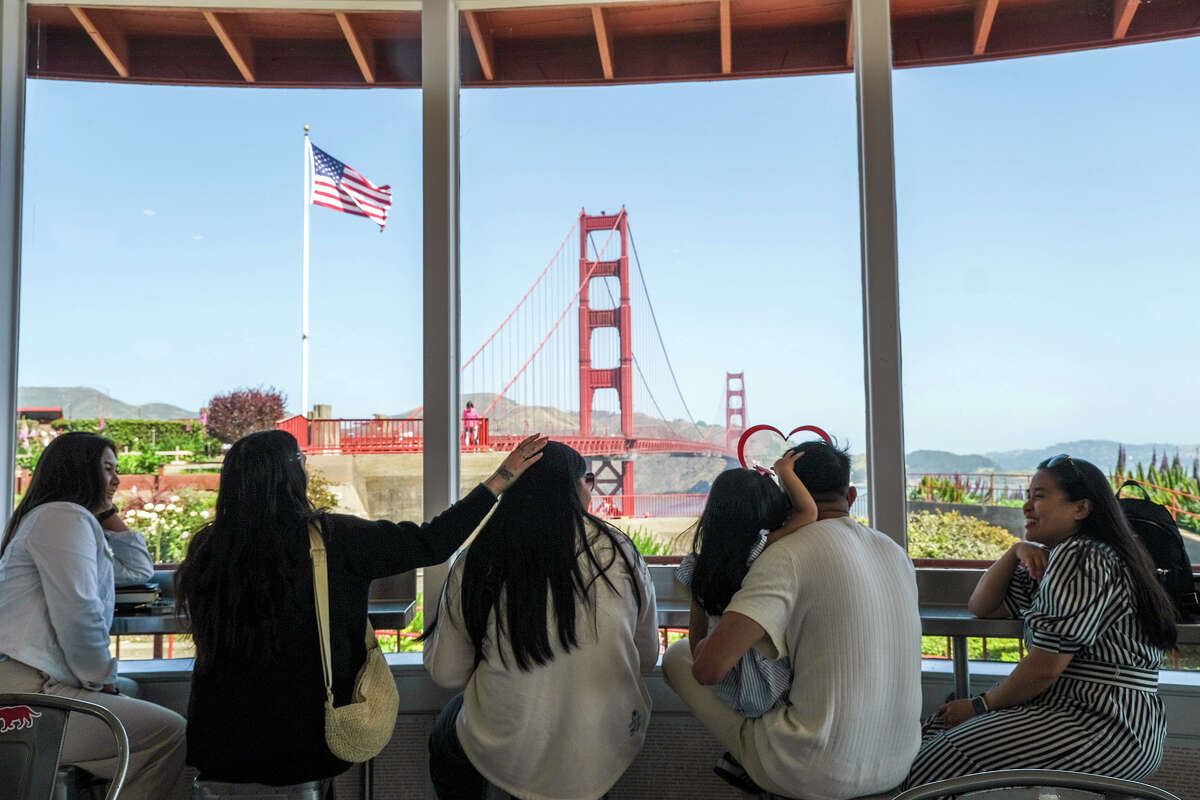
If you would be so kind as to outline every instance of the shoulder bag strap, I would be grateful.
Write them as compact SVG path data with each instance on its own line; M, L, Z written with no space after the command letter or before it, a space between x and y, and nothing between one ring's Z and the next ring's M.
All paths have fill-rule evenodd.
M329 613L328 571L325 545L315 521L309 524L310 553L313 561L313 581L318 635L320 642L323 673L328 702L332 704L332 674Z
M1117 497L1120 498L1121 492L1127 487L1135 487L1141 490L1142 493L1147 500L1152 500L1152 499L1148 490L1143 484L1135 480L1125 480L1117 490Z

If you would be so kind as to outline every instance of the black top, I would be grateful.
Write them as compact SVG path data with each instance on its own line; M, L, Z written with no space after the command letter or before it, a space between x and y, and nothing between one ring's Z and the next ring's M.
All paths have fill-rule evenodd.
M269 663L232 663L225 661L193 674L187 726L187 763L199 769L202 779L282 785L318 780L340 774L351 765L331 754L324 741L324 687L312 585L311 559L304 559L305 573L296 575L299 602L277 610L280 630L290 631L280 656ZM331 514L323 517L323 533L327 547L334 705L349 702L354 680L365 661L365 629L371 580L446 561L482 521L496 500L482 483L465 498L423 526L410 522L367 521L353 516ZM296 539L307 554L308 534Z

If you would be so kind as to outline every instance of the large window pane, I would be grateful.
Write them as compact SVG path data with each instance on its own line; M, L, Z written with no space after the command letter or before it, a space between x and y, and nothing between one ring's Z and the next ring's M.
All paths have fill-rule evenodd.
M1176 514L1192 560L1200 563L1200 430L1191 407L1200 383L1193 369L1194 309L1200 294L1195 255L1200 239L1194 223L1200 105L1190 76L1200 52L1200 40L1183 40L976 64L897 71L894 78L906 420L910 497L921 524L910 523L910 540L926 556L992 558L1024 531L1020 506L1029 476L1040 459L1062 452L1094 462L1117 482L1128 477L1143 479ZM937 518L936 511L954 511L969 519Z
M421 518L420 444L401 434L420 430L419 419L401 424L375 417L415 417L421 402L420 136L418 91L393 87L415 84L417 15L316 13L82 9L97 32L89 37L78 14L63 7L30 7L25 156L20 373L19 465L31 468L45 442L64 429L98 430L117 441L123 476L116 502L131 526L145 531L152 555L161 563L180 560L192 532L211 516L223 448L238 432L220 426L217 398L245 388L283 395L282 407L266 412L260 424L272 428L284 417L305 448L317 503L369 517ZM314 146L378 186L390 185L392 203L384 230L371 218L306 203L304 126L308 125ZM309 403L304 408L301 364L303 219L310 209ZM284 86L367 86L367 77L387 87L362 92ZM125 640L121 657L137 657L150 643ZM168 655L171 645L159 641L154 652ZM351 213L367 209L342 198ZM401 580L412 599L415 580Z
M786 432L801 424L821 425L856 454L855 480L861 482L864 427L855 130L852 78L841 76L584 88L470 89L462 91L463 398L484 413L492 439L540 430L593 450L599 486L592 508L611 516L655 553L683 553L690 547L690 527L716 474L738 462L729 456L743 427L766 422ZM622 284L618 267L627 247L632 431L622 428L620 394L612 387L595 391L589 427L581 421L581 360L590 385L607 386L622 367ZM749 441L750 458L769 465L784 446L769 433ZM580 324L578 293L585 282L590 323ZM622 435L639 441L631 448L597 440ZM727 405L743 412L728 433ZM579 224L593 228L581 239Z

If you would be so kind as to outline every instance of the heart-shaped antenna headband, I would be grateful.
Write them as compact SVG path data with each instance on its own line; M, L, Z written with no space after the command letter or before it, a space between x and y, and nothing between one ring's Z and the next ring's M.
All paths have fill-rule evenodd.
M773 431L785 441L789 440L793 435L799 432L808 431L815 433L828 443L833 444L831 437L822 429L813 425L802 425L791 430L786 436L777 428L771 425L759 424L746 429L739 439L737 449L738 460L743 467L747 466L744 452L746 443L753 434L766 430Z

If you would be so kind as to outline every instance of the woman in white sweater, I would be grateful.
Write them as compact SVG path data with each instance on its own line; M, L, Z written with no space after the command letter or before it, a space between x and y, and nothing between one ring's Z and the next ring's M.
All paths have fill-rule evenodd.
M642 674L656 666L659 648L654 591L646 565L627 536L586 511L592 482L583 457L562 443L548 442L541 459L504 492L495 511L471 545L452 565L424 651L424 664L438 685L465 689L440 712L430 736L430 773L439 798L480 797L490 784L522 800L594 800L605 795L641 750L651 705Z
M112 494L119 482L114 443L96 434L75 432L56 437L42 454L27 492L6 526L0 549L0 692L42 693L79 699L105 706L124 722L130 741L130 766L122 798L153 800L181 796L184 764L184 719L165 708L120 694L116 685L117 661L110 653L109 636L114 611L116 563L113 549L123 549L127 560L121 572L132 578L143 576L147 569L128 535L109 538L98 519L111 507ZM109 779L115 767L115 742L101 722L81 719L68 725L61 761Z

